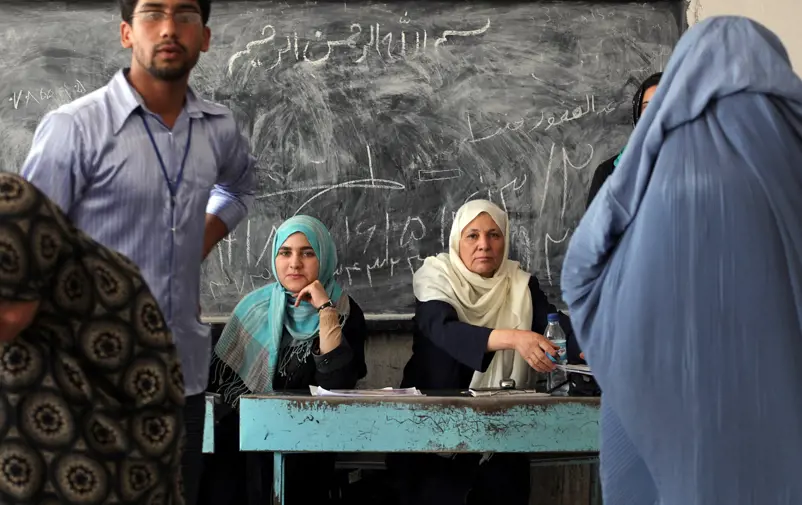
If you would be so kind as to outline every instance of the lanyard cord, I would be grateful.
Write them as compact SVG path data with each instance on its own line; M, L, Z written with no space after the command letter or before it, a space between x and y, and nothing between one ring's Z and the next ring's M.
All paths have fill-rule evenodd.
M168 187L171 198L171 204L174 206L176 202L176 198L179 187L182 180L186 163L190 150L192 134L192 126L193 128L192 118L189 118L189 125L185 150L178 174L174 186L168 176L166 166L151 130L147 122L144 114L140 113L140 117L147 132L151 143L157 156L163 176Z

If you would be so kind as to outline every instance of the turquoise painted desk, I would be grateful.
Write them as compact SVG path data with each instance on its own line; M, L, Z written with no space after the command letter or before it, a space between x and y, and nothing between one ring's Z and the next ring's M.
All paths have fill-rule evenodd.
M464 396L437 396L382 398L358 397L335 397L321 398L297 395L253 395L240 398L240 451L266 451L274 453L274 505L284 505L284 453L303 452L518 452L523 453L598 452L598 423L600 402L598 398L505 397L475 398Z

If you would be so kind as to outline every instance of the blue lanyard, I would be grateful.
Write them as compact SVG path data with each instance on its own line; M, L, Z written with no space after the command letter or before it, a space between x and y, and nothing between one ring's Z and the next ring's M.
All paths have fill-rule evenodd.
M166 167L159 149L156 143L152 132L147 123L144 113L140 113L140 117L147 132L161 167L162 173L168 188L171 198L171 206L175 207L177 193L183 177L184 170L190 149L192 134L192 118L189 118L189 125L185 150L178 174L175 181L175 186L171 181L168 175Z

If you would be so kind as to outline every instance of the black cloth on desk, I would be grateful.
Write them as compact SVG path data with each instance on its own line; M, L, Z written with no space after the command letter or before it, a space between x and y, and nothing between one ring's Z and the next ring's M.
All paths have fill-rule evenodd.
M185 505L197 505L204 460L202 456L206 402L205 393L187 396L184 409L185 431L185 443L182 456L182 476L184 483Z
M387 457L388 468L393 473L401 505L462 505L466 503L488 505L525 505L529 502L530 482L529 457L524 454L496 454L488 461L479 466L480 454L461 454L451 459L431 454L392 454ZM456 311L449 303L438 301L418 302L414 319L413 354L404 370L402 387L416 387L423 390L463 390L469 387L475 371L487 371L494 354L486 350L491 329L460 322ZM537 279L532 275L529 285L533 306L532 331L543 334L548 323L547 314L558 312L540 288ZM579 363L579 353L569 318L560 312L560 324L566 334L569 362Z
M458 454L452 458L431 454L401 454L388 456L388 465L396 478L398 485L397 493L399 505L523 505L529 504L530 484L530 468L528 454L495 454L486 462L479 464L482 454Z
M487 352L488 339L492 329L476 326L459 321L456 310L448 303L440 301L417 302L414 320L413 353L404 370L402 387L416 387L423 390L454 390L468 388L475 371L486 371L495 353ZM553 304L549 303L536 278L532 275L529 284L533 305L532 331L543 334L546 328L548 314L558 312ZM560 325L566 334L568 358L569 363L580 363L579 352L569 317L560 312Z
M615 161L619 155L616 155L598 166L595 171L592 179L586 204L586 208L589 207L602 185L613 172L615 168Z
M239 409L232 409L215 428L215 453L204 455L204 476L202 480L199 505L263 505L271 502L273 461L271 453L248 453L239 451ZM350 314L342 329L343 341L339 347L324 356L311 355L302 363L297 357L287 365L284 375L277 372L273 382L274 391L307 391L310 384L329 389L352 389L367 372L364 349L367 329L363 312L355 301L350 298ZM335 454L290 454L285 459L285 495L287 505L324 504L328 498L328 485L334 474ZM230 381L223 386L216 381L221 374L213 369L211 391L222 393L223 389L230 386ZM233 372L227 369L226 376L231 376ZM283 347L282 354L289 348Z

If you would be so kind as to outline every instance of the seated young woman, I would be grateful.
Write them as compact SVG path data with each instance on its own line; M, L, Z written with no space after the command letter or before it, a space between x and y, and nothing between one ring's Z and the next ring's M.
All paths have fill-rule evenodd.
M311 384L328 389L351 389L366 375L364 344L367 331L363 312L354 300L345 294L333 277L337 263L336 246L327 228L317 219L307 216L296 216L284 222L277 230L272 251L273 257L272 268L275 282L252 292L239 302L215 347L213 361L214 373L212 389L220 393L232 410L217 424L215 432L215 453L206 456L200 503L219 505L265 504L270 502L272 475L272 454L240 453L238 399L243 394L288 390L307 390ZM332 455L291 455L287 460L286 496L288 504L325 503L328 498L327 482L334 472L334 460Z
M402 387L417 387L423 390L463 390L469 387L498 387L501 379L513 378L518 387L533 387L537 372L550 372L554 366L547 353L554 354L555 348L544 336L548 314L557 312L547 299L535 278L521 269L519 263L509 260L509 221L505 211L488 201L474 200L463 205L456 214L449 238L449 252L428 258L413 277L413 287L417 303L414 324L413 354L404 370ZM479 454L433 455L393 455L388 457L388 464L398 480L401 503L420 505L432 504L445 505L471 503L483 504L526 505L529 497L529 461L526 455L496 454L488 459ZM572 362L578 359L568 318L562 315L561 324L569 337L569 352Z

